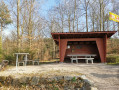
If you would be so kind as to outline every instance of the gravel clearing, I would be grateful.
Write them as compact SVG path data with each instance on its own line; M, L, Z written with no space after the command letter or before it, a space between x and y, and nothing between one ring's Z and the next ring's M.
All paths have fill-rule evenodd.
M45 64L37 66L19 66L17 71L16 68L17 67L11 67L8 69L4 71L0 72L0 76L8 76L10 75L15 77L30 76L34 75L39 76L37 75L47 76L60 75L71 76L75 76L83 74L87 76L86 77L90 80L93 81L95 86L100 90L119 90L119 65L107 65L100 63L102 64L76 64L66 63L62 63L58 64L57 63L53 64Z

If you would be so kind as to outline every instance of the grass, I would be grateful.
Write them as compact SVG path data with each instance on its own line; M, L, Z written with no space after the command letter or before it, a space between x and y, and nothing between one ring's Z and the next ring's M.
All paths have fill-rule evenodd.
M119 63L107 63L107 65L119 65Z
M119 55L117 54L107 54L107 58L106 56L107 61L107 65L119 65Z
M54 59L50 60L46 60L40 61L41 63L46 62L46 63L49 62L59 62L61 60L57 59Z
M49 64L56 63L60 61L59 59L54 59L50 60L44 60L40 61L40 64Z

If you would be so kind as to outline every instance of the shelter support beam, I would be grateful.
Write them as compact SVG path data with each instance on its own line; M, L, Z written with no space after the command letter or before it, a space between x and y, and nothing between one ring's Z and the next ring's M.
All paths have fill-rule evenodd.
M104 38L104 62L106 62L106 58L107 46L107 33Z
M65 55L67 47L67 40L61 40L61 44L60 53L60 62L64 62Z
M102 63L106 62L105 61L105 54L104 56L105 52L104 47L105 49L104 44L104 40L99 38L100 39L96 39L96 42L99 53L100 58Z

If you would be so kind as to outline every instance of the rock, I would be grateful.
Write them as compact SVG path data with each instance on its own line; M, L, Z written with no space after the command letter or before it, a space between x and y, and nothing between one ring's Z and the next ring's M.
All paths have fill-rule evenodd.
M64 88L64 90L69 90L69 86L65 85Z
M54 79L52 76L51 78L47 78L48 81L53 81ZM41 80L42 80L42 79L41 78Z
M59 80L63 79L63 76L57 76L57 80Z
M81 78L82 78L84 82L88 83L90 86L93 86L94 82L89 80L88 79L85 75L82 75Z
M13 79L12 85L16 87L20 86L19 87L21 86L20 80L16 78L17 79Z
M81 75L82 80L83 79L87 79L85 75Z
M69 76L64 76L64 80L72 80L73 77Z
M59 79L57 77L53 77L53 80L57 81Z
M39 83L44 83L44 82L46 79L47 78L40 77L39 79ZM49 77L48 80L50 81Z
M33 78L32 76L31 85L38 85L39 81L39 77L34 76Z
M85 76L81 76L86 79L82 79L80 75L80 78L79 76L75 77L77 76L61 76L47 77L48 78L38 76L28 77L24 76L24 77L17 79L19 78L14 78L14 79L11 77L0 77L0 86L5 85L5 86L9 86L11 83L11 86L15 87L19 87L19 89L22 85L24 88L24 85L29 86L35 88L42 88L43 90L48 89L53 90L55 88L60 88L66 90L98 90L93 86L92 85L88 79L87 80Z
M24 84L28 84L29 82L29 77L23 77L21 78L20 79L20 83Z
M80 90L80 88L75 88L75 90Z

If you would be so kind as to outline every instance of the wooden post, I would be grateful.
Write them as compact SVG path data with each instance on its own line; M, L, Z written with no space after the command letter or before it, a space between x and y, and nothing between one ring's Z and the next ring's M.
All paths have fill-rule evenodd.
M104 42L104 46L105 50L104 48L105 52L104 51L105 54L104 58L105 58L104 62L106 62L106 58L107 46L107 35L106 33L104 40L105 38Z

